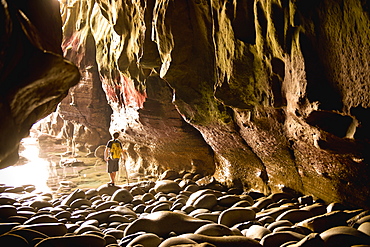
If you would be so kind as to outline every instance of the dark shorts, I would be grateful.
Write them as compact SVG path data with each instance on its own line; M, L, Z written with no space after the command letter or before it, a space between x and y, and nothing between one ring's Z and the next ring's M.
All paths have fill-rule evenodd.
M110 159L109 161L108 159L107 166L107 171L108 173L117 172L119 168L119 159Z

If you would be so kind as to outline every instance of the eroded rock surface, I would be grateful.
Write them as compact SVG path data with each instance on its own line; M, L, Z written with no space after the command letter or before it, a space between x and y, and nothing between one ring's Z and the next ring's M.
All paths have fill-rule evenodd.
M17 161L19 141L28 135L28 131L35 122L54 111L58 103L67 95L69 88L77 84L80 76L77 67L63 58L62 51L60 46L62 39L62 24L59 12L59 5L57 1L35 1L31 3L18 1L3 1L0 5L1 34L0 53L0 72L1 94L0 110L1 120L0 127L1 131L0 140L0 167L2 168L13 164Z
M83 8L79 0L69 7L69 18L65 23L66 38L84 34L92 37L94 43L86 43L88 49L95 50L99 75L109 103L113 110L111 130L123 131L125 141L130 143L130 157L136 169L144 168L148 173L170 167L176 169L188 168L195 159L206 172L213 173L219 181L264 191L276 191L283 187L314 194L324 199L350 202L357 204L368 204L368 178L369 118L369 55L365 52L369 47L369 23L368 6L361 1L351 0L341 4L327 1L305 3L289 1L238 1L233 3L225 1L158 1L116 4L106 1L87 1ZM77 30L71 23L77 23Z
M113 113L109 131L120 131L128 147L131 168L140 172L157 174L168 168L176 170L195 168L206 174L214 174L217 181L247 189L251 188L266 192L289 188L327 200L369 207L369 124L370 88L369 79L369 6L366 1L350 0L341 2L329 1L274 1L266 0L224 1L220 0L210 1L77 1L61 2L64 37L64 54L89 76L87 82L102 86ZM73 118L73 127L93 125L96 118L79 119L63 104L66 119ZM104 102L100 94L97 113L105 111L101 119L111 112L103 107ZM96 128L86 128L96 130L94 136L103 135L104 124ZM74 107L80 110L78 102Z

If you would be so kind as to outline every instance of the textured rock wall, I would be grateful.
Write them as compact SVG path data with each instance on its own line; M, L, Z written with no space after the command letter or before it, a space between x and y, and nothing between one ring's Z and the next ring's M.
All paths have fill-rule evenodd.
M2 1L0 5L0 35L1 39L0 46L0 114L1 118L0 125L0 168L14 164L18 158L18 148L20 140L28 135L28 131L36 121L46 116L55 110L57 104L67 95L69 88L75 85L79 79L78 68L63 58L61 46L62 36L61 28L62 24L59 11L59 3L55 1L48 1L36 0L34 1Z
M85 14L87 19L75 19L77 29L73 31L74 26L69 26L68 32L79 32L78 27L88 26L94 41L92 49L96 49L96 60L100 78L109 103L113 109L111 131L118 130L122 132L129 148L131 163L137 170L150 173L169 168L178 170L191 167L192 162L209 174L214 172L216 178L226 184L267 191L274 191L287 187L305 193L311 193L325 200L334 200L361 205L368 205L369 158L367 152L369 148L369 57L367 51L369 47L369 11L367 2L355 0L341 1L252 1L128 1L114 2L102 0L98 1L76 1L73 6L84 6L79 10Z
M122 132L122 138L129 152L130 170L148 174L158 174L166 169L190 169L209 174L214 173L214 160L212 150L203 139L198 131L186 123L172 103L173 91L167 82L159 77L155 70L161 64L156 46L150 39L150 33L144 29L150 25L151 17L146 16L146 7L140 4L118 3L87 1L70 1L62 3L64 25L63 29L65 42L63 47L67 57L76 63L80 68L89 67L89 71L97 71L96 75L88 84L96 82L104 89L105 95L113 111L110 132L118 131ZM72 108L65 105L65 119L72 119L67 110ZM88 118L83 124L97 124L98 122ZM98 106L103 104L103 101L97 103L94 97L91 101ZM100 144L105 144L108 138L100 139ZM82 121L75 118L74 126ZM77 102L75 109L82 109ZM147 49L146 58L142 56ZM99 133L104 133L104 129L100 129Z
M111 138L109 132L110 116L112 111L107 102L98 73L97 64L95 58L96 51L95 46L95 42L91 34L89 23L89 14L84 3L79 1L66 1L61 4L61 15L63 23L63 40L61 45L65 57L76 65L79 69L81 75L80 82L70 90L69 94L59 105L56 111L40 122L38 128L41 132L56 136L62 139L72 152L86 152L92 155L98 146L104 144Z
M354 0L338 1L271 0L209 1L196 0L116 1L75 0L61 2L64 38L63 53L78 66L83 77L82 82L73 92L81 91L80 96L96 95L97 101L91 100L91 104L99 110L83 110L88 117L79 117L80 106L89 105L90 96L79 102L72 93L61 108L63 113L58 117L72 118L73 139L78 140L77 129L89 133L96 129L94 136L103 135L105 125L94 119L106 119L110 112L98 89L101 84L112 112L110 131L120 131L129 151L129 162L131 170L154 175L168 168L177 170L194 169L206 174L213 174L222 183L266 192L289 188L327 200L370 207L369 174L370 127L369 100L369 5L367 1Z

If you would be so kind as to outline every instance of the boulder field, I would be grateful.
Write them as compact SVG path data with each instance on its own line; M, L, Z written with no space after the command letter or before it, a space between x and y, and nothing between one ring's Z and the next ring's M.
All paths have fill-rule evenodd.
M133 246L156 247L184 246L223 247L231 246L258 247L327 247L335 246L348 247L370 246L370 211L359 208L350 208L335 202L328 203L308 195L303 195L284 189L280 192L267 195L256 191L245 191L235 188L227 188L214 180L201 178L197 175L189 173L176 174L172 171L165 172L158 181L142 181L126 185L114 186L103 185L95 189L76 189L70 193L46 193L36 192L34 186L28 185L17 187L0 185L0 246L71 247L78 246L101 247Z

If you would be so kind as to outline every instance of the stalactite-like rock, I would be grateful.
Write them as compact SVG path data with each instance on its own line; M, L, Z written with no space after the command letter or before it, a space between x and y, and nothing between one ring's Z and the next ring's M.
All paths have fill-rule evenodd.
M370 194L366 186L369 158L365 151L369 146L368 129L369 86L368 55L361 52L369 48L369 17L366 6L357 0L351 0L341 4L329 1L308 3L287 1L164 1L136 2L124 1L119 3L104 1L88 2L85 13L90 16L89 24L96 48L96 59L107 99L113 110L111 129L124 132L124 139L130 143L130 156L137 169L143 168L148 172L154 172L155 167L179 169L190 167L192 156L203 163L202 167L207 172L215 171L216 178L222 182L265 191L275 191L285 187L306 193L311 193L324 199L342 201L362 205L367 203L365 198ZM207 156L215 158L215 167L212 162Z
M123 1L119 3L106 1L89 1L68 3L70 9L65 21L64 32L70 39L71 48L65 47L65 52L75 55L73 61L79 64L91 55L87 50L95 54L97 71L112 111L111 131L121 131L128 145L132 169L146 173L156 173L165 169L189 169L193 166L227 184L267 192L288 188L315 195L326 200L336 200L361 205L367 204L366 198L369 194L367 187L369 135L368 129L369 87L368 54L360 54L369 47L368 14L366 4L353 0L340 4L329 1L308 3L288 1L225 1ZM87 37L92 40L83 44L79 41Z

